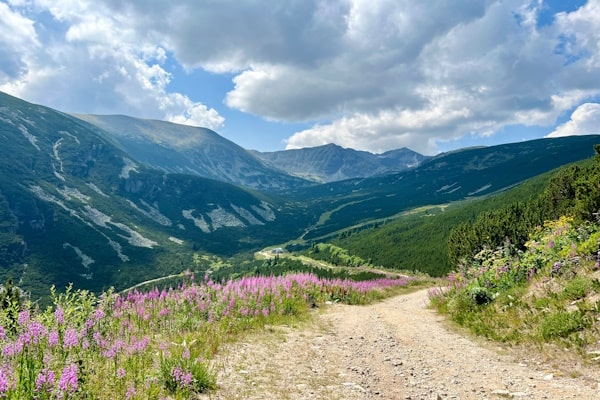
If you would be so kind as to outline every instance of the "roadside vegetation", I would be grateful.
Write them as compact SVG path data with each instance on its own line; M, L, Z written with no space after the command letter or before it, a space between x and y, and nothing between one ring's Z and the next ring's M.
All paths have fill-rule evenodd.
M530 201L511 204L499 209L481 214L471 222L464 223L451 231L448 251L456 266L449 276L449 286L430 290L430 295L433 306L476 334L507 343L519 344L556 345L552 348L574 349L586 360L599 360L600 316L600 205L600 146L596 146L597 154L592 162L563 169L552 178L544 191Z
M3 306L0 312L0 397L15 399L65 399L86 398L153 399L163 398L188 399L216 388L216 367L211 361L222 343L238 339L246 332L263 328L267 324L291 324L305 317L310 308L327 301L339 301L351 304L363 304L390 294L410 283L411 278L383 279L359 281L336 279L324 279L307 273L265 277L255 276L219 282L206 277L197 281L191 275L176 288L157 289L141 292L134 290L119 295L109 291L98 297L86 291L68 289L63 294L52 291L53 305L41 311L14 289L2 291Z

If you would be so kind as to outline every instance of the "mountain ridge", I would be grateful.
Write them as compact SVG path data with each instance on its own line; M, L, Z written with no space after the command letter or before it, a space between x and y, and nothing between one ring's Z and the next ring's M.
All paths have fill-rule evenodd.
M143 119L122 115L106 115L72 114L77 118L105 131L115 141L133 158L149 167L167 172L190 174L262 190L278 190L293 186L303 186L311 183L270 168L252 154L238 145L228 140L210 129L178 124L159 120Z
M307 148L268 152L252 151L256 156L274 167L284 171L291 175L321 183L325 183L356 178L364 178L402 171L417 166L428 157L406 148L392 150L379 154L348 148L344 148L335 144L331 143L325 145Z
M71 116L0 93L0 137L4 143L0 150L0 280L12 276L19 285L40 297L53 284L63 288L71 282L77 287L98 291L114 285L119 289L142 280L182 270L191 262L193 252L199 250L230 255L281 240L302 223L294 222L297 214L278 199L234 185L197 176L169 173L146 167L112 144L105 135Z

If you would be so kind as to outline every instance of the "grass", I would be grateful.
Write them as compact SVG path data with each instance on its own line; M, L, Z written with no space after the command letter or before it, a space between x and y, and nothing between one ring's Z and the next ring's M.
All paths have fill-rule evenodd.
M533 233L524 250L518 250L509 243L498 249L486 249L461 265L459 269L448 276L448 286L430 290L431 304L440 312L450 316L452 320L476 334L493 340L545 352L555 357L559 352L555 349L563 349L562 353L576 352L579 362L598 362L591 357L596 350L600 339L600 264L597 259L599 225L590 223L574 226L571 219L564 217L558 220L550 222ZM590 240L596 240L595 246L590 245Z
M60 295L53 291L53 306L42 310L36 309L30 304L20 308L15 301L0 311L0 397L15 399L114 398L125 399L187 399L215 389L217 372L212 361L219 348L225 343L233 342L246 334L268 326L293 323L304 318L312 304L330 301L341 301L353 304L365 304L394 292L396 287L405 286L411 282L410 278L384 279L360 282L337 279L321 279L309 274L290 274L285 276L251 277L217 283L207 278L196 281L192 275L177 288L141 292L134 290L121 294L107 292L97 297L85 291L68 290Z

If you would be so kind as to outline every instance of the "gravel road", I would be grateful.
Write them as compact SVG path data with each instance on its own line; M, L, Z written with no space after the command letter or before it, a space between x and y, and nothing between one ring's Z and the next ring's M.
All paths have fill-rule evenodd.
M328 305L314 313L312 322L295 327L269 327L259 334L253 334L239 342L225 347L216 361L219 372L217 393L205 396L209 399L499 399L506 398L529 399L600 399L600 368L579 366L576 374L570 374L563 364L560 369L545 364L533 351L519 351L503 348L458 334L448 329L443 318L427 307L427 290L423 290L410 294L397 296L369 306Z

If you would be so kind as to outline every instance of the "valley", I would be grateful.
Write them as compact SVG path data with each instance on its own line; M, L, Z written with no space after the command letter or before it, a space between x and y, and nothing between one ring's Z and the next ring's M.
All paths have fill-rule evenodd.
M35 299L47 299L49 286L65 287L72 282L76 287L98 292L113 286L118 291L140 282L182 272L187 269L207 270L210 264L193 265L193 254L204 254L227 258L251 253L274 243L300 248L365 229L373 229L414 214L429 216L434 214L416 211L428 206L432 210L456 202L493 195L559 166L590 157L598 137L588 136L548 139L483 148L472 148L427 158L405 149L378 156L332 146L294 153L293 162L296 167L310 161L314 172L345 168L360 158L371 166L361 177L319 184L289 174L209 130L123 116L73 116L0 94L0 136L5 144L0 150L0 213L3 225L0 247L0 281L11 277ZM426 265L411 265L403 269L433 271ZM433 275L441 275L449 271L449 266L441 266ZM285 154L276 154L283 161Z

